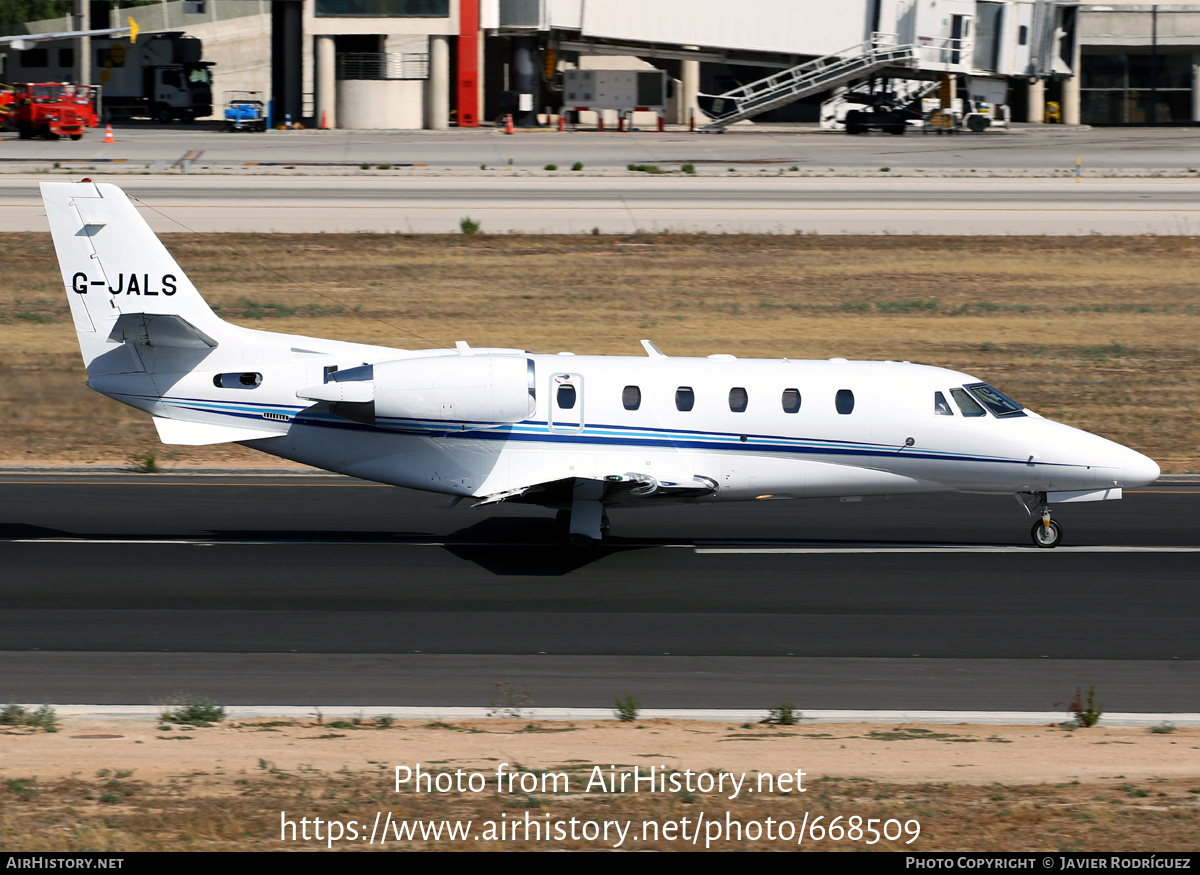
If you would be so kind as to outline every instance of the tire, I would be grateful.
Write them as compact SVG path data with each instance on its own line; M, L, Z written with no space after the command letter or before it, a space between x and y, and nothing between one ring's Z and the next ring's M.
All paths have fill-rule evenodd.
M889 126L887 130L889 134L898 136L906 134L906 126L903 122L902 124Z
M1063 531L1061 525L1052 519L1047 527L1042 520L1037 520L1031 530L1031 537L1035 545L1040 548L1054 548L1060 544L1063 536Z
M987 129L990 125L990 120L980 115L975 114L970 116L967 121L967 126L969 130L975 133L981 133Z
M23 122L18 125L18 138L24 140L28 140L33 138L33 133L32 129L28 123Z
M165 124L169 124L173 119L170 108L163 104L156 104L151 111L152 117L159 122Z
M847 111L844 121L846 134L857 135L863 133L866 129L862 122L863 112L856 110Z
M73 141L78 141L82 139L82 134L77 134L75 135L71 135L70 138Z

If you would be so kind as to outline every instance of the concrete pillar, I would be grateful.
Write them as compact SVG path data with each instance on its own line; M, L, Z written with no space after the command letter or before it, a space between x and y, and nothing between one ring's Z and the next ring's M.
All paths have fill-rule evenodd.
M700 86L700 62L696 60L682 60L681 65L681 92L678 104L680 117L676 121L680 124L687 124L689 120L689 113L694 111L697 122L707 118L700 114L697 98Z
M76 84L90 85L91 71L90 66L90 36L80 36L76 48ZM89 3L84 0L76 0L75 8L76 12L74 20L78 30L87 30L91 28L91 23L89 11Z
M1045 84L1043 80L1037 79L1027 83L1027 122L1040 124L1044 122L1045 114Z
M1062 98L1062 120L1065 125L1081 125L1081 57L1079 41L1076 37L1073 55L1072 64L1073 76L1063 81Z
M323 124L330 129L337 127L336 103L336 75L335 40L332 35L318 35L316 39L316 123L319 128Z
M444 130L448 128L450 107L450 79L449 38L444 35L430 35L429 40L429 77L426 81L425 108L425 128L432 130Z

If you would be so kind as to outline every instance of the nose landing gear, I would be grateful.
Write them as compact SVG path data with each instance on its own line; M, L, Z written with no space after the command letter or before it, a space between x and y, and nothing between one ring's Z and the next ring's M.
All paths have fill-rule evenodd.
M1042 520L1037 521L1032 528L1031 534L1034 544L1040 548L1054 548L1061 542L1063 534L1061 525L1051 519L1048 510L1043 516Z
M1033 526L1031 530L1031 537L1035 545L1040 548L1054 548L1060 544L1063 536L1063 530L1060 524L1052 520L1045 491L1036 493L1018 493L1016 497L1018 501L1026 510L1030 514L1038 513L1041 517Z

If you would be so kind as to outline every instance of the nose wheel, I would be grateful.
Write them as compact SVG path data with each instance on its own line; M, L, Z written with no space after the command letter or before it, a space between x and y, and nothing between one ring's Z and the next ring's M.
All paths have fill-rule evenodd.
M1040 548L1053 548L1059 545L1063 536L1063 530L1059 523L1049 518L1048 513L1042 520L1038 520L1031 529L1031 536L1035 545Z
M1031 537L1035 545L1040 548L1054 548L1062 542L1063 530L1060 524L1052 520L1046 493L1042 492L1035 493L1017 493L1015 497L1029 515L1036 515L1041 518L1031 528Z

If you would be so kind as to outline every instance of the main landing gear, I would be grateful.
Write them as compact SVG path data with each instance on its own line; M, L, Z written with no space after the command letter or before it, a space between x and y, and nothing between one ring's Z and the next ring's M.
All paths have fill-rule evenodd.
M1039 513L1040 519L1031 527L1031 537L1035 545L1040 548L1054 548L1062 542L1063 530L1060 524L1052 519L1048 505L1046 493L1018 493L1016 497L1029 514Z
M608 538L610 527L610 521L607 513L598 502L581 502L575 501L571 509L562 509L557 512L555 520L556 539L561 543L576 549L586 549L599 544Z

